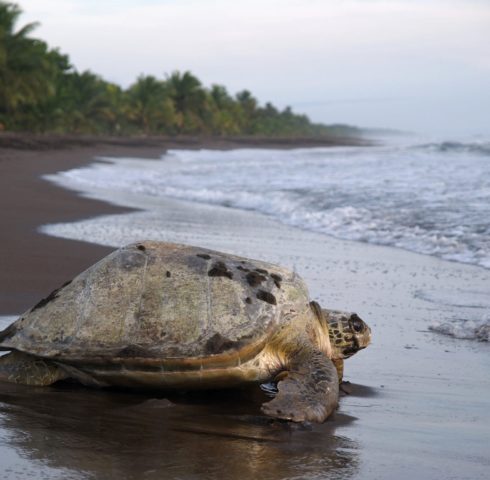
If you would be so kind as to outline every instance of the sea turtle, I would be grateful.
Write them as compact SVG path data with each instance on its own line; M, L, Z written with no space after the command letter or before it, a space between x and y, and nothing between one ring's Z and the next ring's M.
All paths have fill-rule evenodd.
M253 383L278 382L278 392L274 399L262 405L262 411L270 416L297 421L324 421L337 406L339 377L333 359L340 371L343 359L366 347L370 340L370 329L356 314L321 309L317 303L310 301L305 283L296 273L275 265L196 247L146 240L118 249L43 299L12 324L0 333L0 349L12 352L0 358L0 380L30 385L42 386L70 378L91 386L113 386L134 388L191 390L232 387Z

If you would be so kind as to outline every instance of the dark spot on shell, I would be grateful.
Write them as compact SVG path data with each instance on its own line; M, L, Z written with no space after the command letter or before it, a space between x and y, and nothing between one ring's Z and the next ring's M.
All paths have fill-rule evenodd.
M263 282L266 281L266 277L256 272L250 272L246 274L246 279L248 283L251 287L255 287L259 285Z
M213 266L208 272L208 276L213 277L226 277L230 279L234 278L233 277L233 273L229 271L226 265L222 262L216 262Z
M252 302L251 298L249 297L248 296L245 300L245 301L247 304L251 304Z
M275 296L269 292L263 290L259 290L256 295L257 298L270 304L274 305L278 304L277 303Z
M166 271L166 277L169 278L171 277L171 272L170 271Z
M140 346L136 345L128 345L128 346L119 351L116 355L116 357L135 358L143 358L141 357L148 358L153 357L153 355L144 348Z
M33 307L32 306L31 312L43 307L47 304L54 300L58 295L61 290L72 282L70 279L69 281L65 282L62 286L54 290L46 297L42 299Z
M267 275L268 273L268 271L263 269L257 268L256 267L255 271L264 275Z
M240 265L236 267L237 269L243 271L248 272L251 271L247 268L243 267Z
M211 354L218 354L224 351L234 347L237 343L225 337L218 333L216 333L206 342L205 349L206 353Z
M140 244L136 246L136 248L141 251L146 251L146 247L144 245Z
M57 342L61 344L69 344L73 341L73 337L71 336L66 336L65 337L64 332L61 332L59 337L57 338Z
M270 275L274 282L277 288L281 288L282 277L281 276L274 273L271 273Z
M197 254L196 256L203 259L207 260L211 259L211 256L207 254L203 253L204 254Z

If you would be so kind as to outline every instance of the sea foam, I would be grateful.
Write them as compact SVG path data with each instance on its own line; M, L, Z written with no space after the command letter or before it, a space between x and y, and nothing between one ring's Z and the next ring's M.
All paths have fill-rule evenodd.
M455 338L476 340L488 342L490 341L490 316L479 320L455 319L445 322L431 324L429 327L430 330L455 337Z
M120 200L136 194L154 200L164 197L257 211L270 216L286 224L327 234L339 238L397 247L454 261L490 267L490 156L485 154L486 144L468 144L445 142L438 144L397 146L301 149L284 151L252 149L225 151L202 150L198 151L173 150L158 161L120 159L47 177L77 190L109 193Z

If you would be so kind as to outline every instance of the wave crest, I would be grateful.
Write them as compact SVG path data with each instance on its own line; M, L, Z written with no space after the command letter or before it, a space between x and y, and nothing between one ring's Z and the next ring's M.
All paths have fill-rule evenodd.
M463 153L476 154L490 156L490 142L475 142L467 143L451 141L445 141L438 143L431 143L419 145L412 147L416 150L423 150L431 152L444 153Z
M439 333L462 339L467 339L476 340L484 342L490 342L490 318L486 318L479 321L475 320L456 319L449 322L436 323L429 326L429 330Z

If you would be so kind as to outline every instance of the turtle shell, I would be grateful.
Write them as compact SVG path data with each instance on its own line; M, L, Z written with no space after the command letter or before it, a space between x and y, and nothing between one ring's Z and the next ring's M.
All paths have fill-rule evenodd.
M0 334L0 350L13 349L66 363L120 362L124 359L161 359L219 358L238 351L250 357L264 346L270 334L309 304L307 287L298 275L286 269L266 263L195 247L159 242L141 242L118 249L43 299Z

